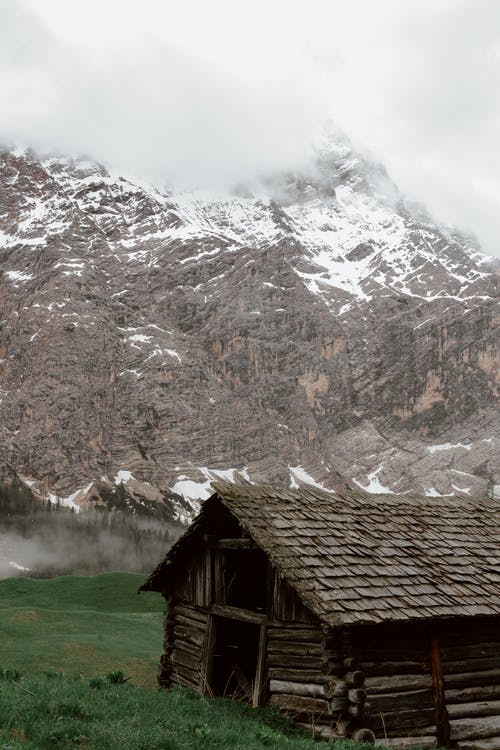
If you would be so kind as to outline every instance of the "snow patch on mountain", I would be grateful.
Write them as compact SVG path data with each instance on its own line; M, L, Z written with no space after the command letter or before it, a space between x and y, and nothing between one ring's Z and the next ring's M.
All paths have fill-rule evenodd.
M19 271L6 271L5 274L11 281L16 282L24 282L32 280L35 277L31 274L27 274Z
M118 486L122 484L125 484L131 480L135 479L132 473L127 470L122 469L117 472L114 478L114 484Z
M288 466L290 474L290 488L294 489L298 489L302 486L307 485L315 487L323 491L330 492L334 492L316 479L300 465L295 466Z
M379 493L387 493L394 494L391 488L381 483L379 476L380 472L384 469L382 464L367 475L367 483L363 483L353 477L352 481L365 492L376 494Z
M93 486L93 481L84 487L77 490L65 497L59 496L53 493L48 493L48 499L51 503L61 505L70 508L77 513L78 513L82 510L81 503Z
M429 446L427 448L428 453L432 454L438 452L444 451L455 450L460 448L469 451L473 448L472 444L465 444L460 442L455 444L447 443Z

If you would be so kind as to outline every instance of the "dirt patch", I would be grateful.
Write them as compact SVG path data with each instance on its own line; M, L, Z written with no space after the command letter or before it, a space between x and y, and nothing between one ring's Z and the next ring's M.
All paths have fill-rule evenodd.
M35 610L25 609L27 610L21 610L17 613L15 617L15 621L21 623L28 623L35 622L39 620L39 613Z

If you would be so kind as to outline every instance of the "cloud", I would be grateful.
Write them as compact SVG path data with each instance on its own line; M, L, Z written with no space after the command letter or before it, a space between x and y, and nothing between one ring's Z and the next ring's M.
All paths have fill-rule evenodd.
M324 120L334 118L361 148L371 150L407 194L426 203L437 217L476 233L489 253L500 254L500 151L498 143L500 116L500 4L493 0L353 0L349 4L335 0L237 2L190 0L175 5L153 0L141 6L131 0L83 1L0 0L0 139L20 140L38 147L86 153L131 173L167 181L223 185L280 169L298 169L309 158L311 146Z
M300 65L278 66L254 76L250 70L235 72L223 57L203 53L142 28L133 37L125 35L107 47L103 45L106 40L80 38L77 44L70 38L76 29L71 25L65 37L59 29L54 30L26 4L20 4L14 12L10 11L2 26L11 43L2 60L3 72L0 97L7 105L2 113L0 137L21 140L38 147L83 152L136 173L172 181L227 182L247 178L255 173L296 165L308 155L312 132L324 115L318 103L320 96L312 76ZM32 43L13 44L11 39L22 39L25 27Z

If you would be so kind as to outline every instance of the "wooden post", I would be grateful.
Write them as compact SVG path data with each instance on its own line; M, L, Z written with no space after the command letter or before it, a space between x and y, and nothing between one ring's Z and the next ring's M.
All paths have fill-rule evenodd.
M433 688L437 740L438 746L450 747L450 726L446 707L444 689L444 684L439 643L439 637L437 629L433 629L431 636L431 664Z
M210 547L207 547L205 554L205 575L203 597L202 605L209 607L212 601L213 592L212 577L212 551Z
M226 604L225 591L225 561L224 552L221 550L216 550L214 557L214 603L222 605Z
M216 631L216 625L215 618L210 614L208 614L204 647L200 672L200 692L203 694L211 694L211 687L213 660L213 653L215 645Z
M253 706L256 707L262 704L262 695L264 687L264 681L267 633L266 632L266 624L261 624L260 629L259 643L258 647L255 680L253 694Z
M269 620L270 621L274 619L274 597L275 575L275 571L271 563L268 561L267 565L266 580L266 613Z

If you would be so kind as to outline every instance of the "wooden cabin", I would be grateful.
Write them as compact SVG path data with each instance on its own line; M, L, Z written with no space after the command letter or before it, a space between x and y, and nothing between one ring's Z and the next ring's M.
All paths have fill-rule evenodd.
M328 493L311 488L294 490L218 483L196 519L141 588L162 592L167 601L164 648L159 675L160 686L187 686L199 692L237 697L254 705L274 704L313 730L321 738L353 737L393 746L456 747L460 750L500 750L500 513L496 500L465 498L425 498L408 495L370 495L354 492Z

